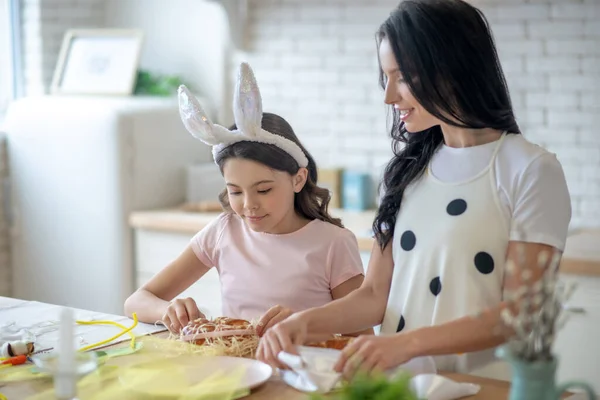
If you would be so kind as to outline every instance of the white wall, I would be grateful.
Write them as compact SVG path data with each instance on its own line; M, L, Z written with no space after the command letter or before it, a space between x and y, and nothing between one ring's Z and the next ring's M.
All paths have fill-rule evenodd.
M146 38L140 66L153 72L179 75L202 95L208 97L215 109L227 112L227 107L221 107L222 88L226 80L225 55L229 41L226 15L219 3L201 0L101 0L20 0L23 65L24 63L25 95L37 95L47 93L53 76L60 48L65 32L69 29L83 29L108 27L137 28L144 30ZM0 208L0 296L11 294L10 256L8 236L8 223ZM4 179L8 174L3 136L0 140L0 206L5 195L3 184ZM0 0L0 8L4 6L5 0ZM0 62L7 61L5 56Z
M105 27L135 28L144 30L145 40L141 60L141 67L154 72L178 75L201 95L209 99L219 114L223 111L223 86L227 77L225 68L226 56L229 43L229 33L227 16L220 4L208 1L172 0L168 2L164 0L105 0Z
M51 83L64 34L70 28L97 28L102 26L104 22L104 0L20 0L21 7L23 46L23 57L25 93L31 95L46 93Z
M230 68L235 70L238 61L245 59L252 63L263 94L265 110L280 113L288 119L320 164L363 169L377 176L391 154L386 131L382 92L378 85L374 33L398 1L391 0L251 0L248 51L239 53ZM600 124L600 0L472 0L474 4L479 5L490 20L498 45L502 62L510 88L518 121L528 138L556 152L565 170L573 201L573 226L600 226L600 135L597 128Z
M234 70L242 59L252 63L262 90L265 110L280 113L289 120L322 166L333 165L369 171L376 177L390 156L381 91L378 87L374 32L398 0L250 0L247 51L228 57L228 35L225 31L226 18L219 3L202 0L175 0L169 3L159 0L22 0L25 62L29 93L42 91L49 84L62 36L66 28L105 26L143 28L147 36L141 66L161 72L178 73L214 101L223 123L230 122L230 89ZM528 138L556 152L564 167L573 200L573 226L600 226L600 135L595 131L600 121L600 0L472 0L489 18L497 40L519 122Z
M178 75L201 95L211 100L210 106L217 111L227 113L227 106L223 107L223 89L226 79L225 60L229 42L229 34L227 17L220 3L203 0L173 0L168 2L161 0L21 0L25 88L28 95L47 93L53 74L64 34L68 29L87 28L135 28L144 30L145 40L139 67L158 73Z

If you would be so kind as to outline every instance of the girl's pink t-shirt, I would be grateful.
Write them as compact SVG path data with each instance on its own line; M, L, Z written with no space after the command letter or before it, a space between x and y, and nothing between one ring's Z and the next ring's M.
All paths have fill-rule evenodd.
M216 267L220 276L223 311L224 316L250 320L259 318L272 306L279 305L287 307L295 312L322 305L332 301L331 290L352 277L364 274L356 238L353 233L348 230L320 220L313 220L296 232L279 235L252 231L237 214L223 213L192 238L191 246L198 259L208 267Z

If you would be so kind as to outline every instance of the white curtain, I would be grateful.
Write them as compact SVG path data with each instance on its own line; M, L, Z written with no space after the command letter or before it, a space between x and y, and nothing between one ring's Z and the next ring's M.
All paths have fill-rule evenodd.
M13 95L13 76L12 71L13 67L12 58L11 36L10 32L11 20L9 9L9 0L0 0L0 86L0 122L9 102Z

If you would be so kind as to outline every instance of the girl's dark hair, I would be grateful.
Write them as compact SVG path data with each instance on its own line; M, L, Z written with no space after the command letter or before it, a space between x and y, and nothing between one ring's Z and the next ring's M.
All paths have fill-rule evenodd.
M306 182L301 191L295 194L294 209L299 215L310 220L318 219L338 226L343 227L340 219L332 217L327 210L331 197L329 190L317 186L318 176L317 166L313 158L300 142L289 123L283 118L273 113L263 113L261 125L263 129L273 134L279 135L294 142L302 149L308 160L308 174ZM255 142L241 141L226 147L217 154L216 161L222 173L225 161L231 158L241 158L255 161L265 165L270 168L294 175L298 172L300 167L293 157L278 147L273 145ZM225 210L231 211L228 199L227 190L223 190L218 199ZM234 124L229 129L238 129Z
M506 82L487 20L481 11L461 0L404 0L381 26L376 34L378 49L383 39L389 40L402 77L407 83L412 94L422 107L440 120L453 126L475 129L491 128L517 134L520 130L515 119ZM393 118L391 133L394 156L385 169L382 185L384 193L373 224L373 229L379 245L383 250L393 237L397 214L400 209L405 189L421 177L444 138L439 125L420 132L407 132L397 110L392 108ZM386 78L380 66L380 84L385 90Z

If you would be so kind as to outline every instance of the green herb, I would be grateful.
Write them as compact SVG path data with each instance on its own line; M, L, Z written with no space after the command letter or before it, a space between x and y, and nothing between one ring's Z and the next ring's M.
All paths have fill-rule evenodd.
M154 74L148 71L142 70L138 70L137 77L134 93L136 95L165 96L171 96L176 95L178 87L184 82L177 76L171 75L162 75Z
M331 396L315 395L311 396L311 400L324 400L328 399L337 400L418 400L416 394L411 390L410 383L411 377L407 374L402 374L392 380L388 379L385 375L376 375L370 376L362 374L357 376L350 382L344 383L341 388L335 395Z

